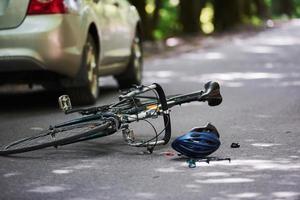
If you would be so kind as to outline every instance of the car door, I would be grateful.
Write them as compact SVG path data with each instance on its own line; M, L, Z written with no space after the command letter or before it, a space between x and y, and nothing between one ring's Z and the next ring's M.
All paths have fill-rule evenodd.
M113 62L112 55L111 51L112 52L114 48L114 47L110 45L110 41L112 40L111 29L111 21L112 19L110 17L114 11L114 8L110 5L108 0L93 0L93 1L95 5L93 8L95 15L93 20L96 22L98 31L99 31L101 50L101 60L100 64L101 68L105 68L105 67Z
M116 48L118 52L120 58L126 59L130 54L131 53L132 33L134 28L132 26L129 22L129 16L130 8L128 3L127 3L123 0L113 0L117 8L117 18L114 18L118 20L119 21L115 22L118 26L114 35L115 37L114 39L118 45Z
M110 64L117 65L125 62L130 54L130 46L129 37L130 39L129 27L124 16L125 16L126 8L122 1L116 0L101 0L103 3L103 16L105 24L103 32L106 37L103 45L105 46L106 52L104 53L103 64L105 65Z

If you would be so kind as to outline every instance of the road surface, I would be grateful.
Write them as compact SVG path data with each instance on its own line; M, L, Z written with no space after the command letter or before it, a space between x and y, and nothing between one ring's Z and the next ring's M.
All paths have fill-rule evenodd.
M218 81L221 85L221 90L224 100L220 106L212 108L202 103L194 103L172 109L172 140L193 127L203 125L207 122L211 122L219 129L222 144L219 150L212 155L222 158L231 157L232 163L225 162L197 163L197 168L189 169L185 159L177 156L170 156L164 152L172 151L170 145L158 149L151 155L143 154L143 149L132 148L123 143L121 133L106 138L67 146L57 149L52 148L13 156L0 158L0 199L22 199L26 200L43 199L89 200L104 199L159 199L182 200L209 199L213 200L232 199L254 199L258 200L273 199L300 200L300 127L300 21L292 21L280 27L266 30L247 38L240 36L221 42L212 48L200 49L165 57L152 57L145 61L144 84L155 82L160 83L168 94L184 93L202 89L205 82L211 80ZM58 110L55 95L44 91L17 93L5 91L0 94L0 141L1 145L20 137L29 135L47 126L76 116L75 115L65 116ZM102 81L101 94L98 105L117 101L118 91L116 84L112 79ZM145 123L137 125L143 135L153 134ZM233 142L240 143L240 148L229 148Z

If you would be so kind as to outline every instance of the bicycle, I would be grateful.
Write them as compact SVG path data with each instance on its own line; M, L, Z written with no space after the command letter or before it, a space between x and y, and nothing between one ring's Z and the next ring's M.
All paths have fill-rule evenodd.
M48 147L56 147L98 138L111 135L121 130L125 141L128 145L136 147L146 147L151 154L156 145L164 145L168 143L171 137L171 128L170 109L174 106L192 102L194 101L207 102L209 106L216 106L222 103L222 97L220 91L220 85L216 82L207 82L204 86L204 91L198 91L182 95L177 95L166 97L164 91L160 85L156 83L146 86L136 86L121 94L117 103L93 107L73 109L70 98L67 95L59 96L59 105L65 114L78 113L82 115L81 117L65 122L54 125L34 136L21 139L13 142L4 147L0 152L1 156L26 152L40 149ZM149 122L155 130L155 136L148 140L144 141L136 141L134 131L128 127L130 123L152 118L155 119L162 115L164 128L158 133L153 125ZM164 133L163 137L160 135Z

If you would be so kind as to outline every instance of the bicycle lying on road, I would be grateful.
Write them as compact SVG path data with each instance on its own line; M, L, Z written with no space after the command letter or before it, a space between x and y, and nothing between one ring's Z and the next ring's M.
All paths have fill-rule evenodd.
M59 97L59 103L61 108L65 114L78 113L82 115L81 117L62 123L54 125L34 136L25 138L11 143L0 150L0 155L5 155L21 153L40 149L48 147L56 147L107 136L115 133L121 131L127 144L136 147L146 147L151 154L155 146L160 145L164 145L168 143L171 137L171 128L170 109L174 106L192 102L194 101L207 102L209 106L218 106L222 101L222 97L220 93L220 85L216 82L209 82L204 85L204 90L182 95L178 95L166 97L161 85L155 83L148 86L137 86L130 89L119 96L119 101L112 104L94 107L74 109L72 107L70 98L66 95ZM164 127L159 133L155 130L155 136L148 140L144 141L136 141L134 131L128 127L130 123L153 118L157 118L162 115Z

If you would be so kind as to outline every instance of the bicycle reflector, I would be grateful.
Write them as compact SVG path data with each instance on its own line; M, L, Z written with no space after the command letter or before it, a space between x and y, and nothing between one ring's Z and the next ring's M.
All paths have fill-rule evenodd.
M63 95L59 97L58 100L60 109L66 113L68 111L72 109L71 101L68 95Z

